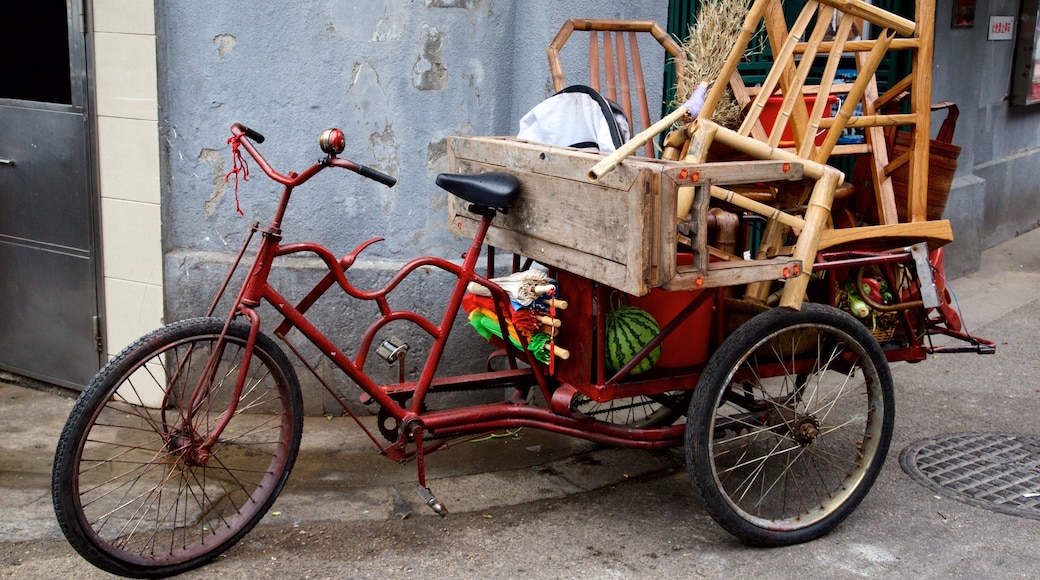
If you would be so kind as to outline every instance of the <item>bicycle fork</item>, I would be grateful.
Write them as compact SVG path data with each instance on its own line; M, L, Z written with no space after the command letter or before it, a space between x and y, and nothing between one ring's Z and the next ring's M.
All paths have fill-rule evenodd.
M254 308L260 304L259 295L270 271L272 262L276 254L281 236L276 222L269 230L263 231L257 258L235 300L222 331L192 392L186 412L181 418L177 431L188 436L191 448L189 461L203 466L208 462L212 449L235 414L248 377L260 325L259 315ZM218 368L226 345L226 334L232 321L239 315L244 316L249 322L249 332L236 377L235 384L226 409L222 412L215 426L206 434L199 433L194 425L194 418L212 393L212 385L217 379ZM250 235L238 257L239 261L252 236ZM227 278L237 269L238 263L237 259ZM213 304L214 308L220 297L219 293Z

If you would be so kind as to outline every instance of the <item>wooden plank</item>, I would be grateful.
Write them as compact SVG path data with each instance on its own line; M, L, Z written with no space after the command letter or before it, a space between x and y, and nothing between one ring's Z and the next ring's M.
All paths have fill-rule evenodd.
M562 245L532 237L519 232L494 227L487 233L486 244L528 257L536 261L557 267L567 271L637 296L644 295L649 292L650 285L642 280L637 280L627 272L628 265L608 260L592 260L589 256ZM459 214L454 217L450 230L457 235L472 238L476 231L477 221L467 214Z
M742 285L767 280L779 280L791 277L799 272L802 266L800 261L789 257L779 257L770 259L756 260L739 260L715 262L710 263L706 271L680 266L677 270L675 277L661 287L670 291L691 290Z
M515 174L521 180L523 191L508 214L496 216L493 227L521 233L531 238L568 246L576 251L619 263L624 263L633 258L628 245L643 245L637 241L645 232L645 208L650 200L638 193L601 189L587 183L549 177L505 167L495 169ZM486 164L460 159L456 168L463 173L478 173L487 168ZM476 221L479 217L467 211L464 202L460 201L456 207L458 213L471 216Z
M662 173L680 185L709 183L713 185L723 185L778 181L798 181L804 177L803 164L798 161L752 160L748 161L716 162L701 164L695 164L680 162L669 162Z
M523 141L508 137L449 137L449 150L455 157L493 165L568 179L581 175L581 181L586 181L585 174L586 169L604 158L602 154L561 146L555 146ZM626 191L631 190L641 171L654 169L653 161L637 158L633 158L596 181L597 186Z
M909 245L923 241L927 242L931 248L939 247L954 240L949 220L934 220L932 221L835 229L824 231L820 237L820 249L831 248L850 243L861 243L867 241L876 241L878 245L889 247L905 244Z
M491 171L509 172L519 178L523 190L509 213L496 216L487 236L488 244L561 268L635 295L643 295L674 272L675 193L677 186L671 178L661 181L660 174L669 165L661 162L630 160L599 182L593 183L586 179L587 168L602 156L572 149L527 143L508 138L450 138L449 143L449 166L454 173L475 174ZM456 235L473 237L480 217L468 211L468 204L449 195L449 230Z
M879 125L865 129L865 140L870 149L870 156L867 161L870 169L879 223L884 224L891 224L898 223L898 219L892 182L886 169L889 163L889 155L884 131ZM878 91L876 77L871 77L862 99L864 117L878 114L874 104L878 99ZM856 58L857 67L865 64L865 54L857 53ZM901 115L897 117L910 117L909 122L916 122L916 117L912 115Z

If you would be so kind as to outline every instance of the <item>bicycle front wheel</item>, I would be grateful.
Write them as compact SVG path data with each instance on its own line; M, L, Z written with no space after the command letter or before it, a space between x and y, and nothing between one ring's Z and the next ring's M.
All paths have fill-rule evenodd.
M778 546L808 541L825 534L849 515L866 495L882 467L890 442L894 421L892 377L884 354L866 328L851 316L832 307L806 303L799 312L776 309L760 314L737 329L714 354L693 393L686 431L686 452L691 478L708 511L717 522L740 539L753 545Z
M227 414L242 364L249 326L239 321L231 325L221 345L222 319L202 318L172 324L138 340L105 366L80 396L62 432L55 455L51 489L57 518L68 541L84 558L103 570L125 576L158 577L180 573L205 564L232 546L262 518L284 486L298 451L302 429L302 400L297 377L285 353L267 336L259 335L235 412L209 450L201 444Z

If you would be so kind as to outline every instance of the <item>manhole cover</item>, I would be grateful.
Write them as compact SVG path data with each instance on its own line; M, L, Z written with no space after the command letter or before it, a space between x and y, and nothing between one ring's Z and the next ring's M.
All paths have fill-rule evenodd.
M939 436L919 441L905 448L900 455L900 464L905 472L915 480L931 490L970 505L1006 514L1040 520L1040 437L1031 435L992 433L960 433Z

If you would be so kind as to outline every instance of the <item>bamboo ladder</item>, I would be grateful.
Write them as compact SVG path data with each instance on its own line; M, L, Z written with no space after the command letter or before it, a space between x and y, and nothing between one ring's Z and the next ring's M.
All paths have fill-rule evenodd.
M808 190L804 215L795 215L728 190L713 186L711 196L765 216L769 224L764 238L765 252L774 251L788 230L793 229L799 234L790 254L804 265L800 275L786 283L780 306L800 309L817 251L824 247L864 240L927 239L937 245L952 240L948 221L898 225L890 182L883 171L888 162L882 131L885 126L912 125L915 137L910 154L909 214L912 222L924 222L928 172L928 146L934 0L916 0L916 23L859 0L809 0L789 30L783 18L779 0L754 0L738 38L723 67L719 79L732 79L749 43L763 22L773 46L774 62L760 90L751 102L744 122L736 132L719 126L709 120L728 83L715 81L695 122L686 127L689 144L684 160L695 163L707 162L711 144L718 142L754 158L801 163L805 177L815 183ZM844 175L825 164L834 150L839 136L845 128L866 128L881 225L837 230L826 229L836 188L843 183ZM887 51L894 49L913 50L911 75L892 90L913 86L910 114L878 115L874 73ZM822 117L841 56L849 51L857 54L858 74L839 113L833 118ZM766 130L759 121L767 100L776 91L784 97L773 126ZM850 40L849 34L856 19L868 22L880 29L876 40ZM590 171L590 179L604 173L629 153L642 134ZM807 86L809 70L818 55L825 54L827 60L819 85ZM751 283L744 297L763 301L768 293L768 283ZM692 206L693 188L682 188L679 199L680 216ZM795 140L794 149L779 148L780 135L789 123ZM810 112L802 96L810 91L820 95ZM832 18L840 22L834 38L824 41ZM655 126L660 133L663 122L681 119L681 109ZM819 148L815 144L816 132L824 129L827 134ZM853 115L857 103L864 103L864 115ZM805 41L801 41L814 17L816 22Z

